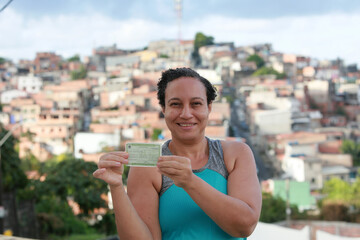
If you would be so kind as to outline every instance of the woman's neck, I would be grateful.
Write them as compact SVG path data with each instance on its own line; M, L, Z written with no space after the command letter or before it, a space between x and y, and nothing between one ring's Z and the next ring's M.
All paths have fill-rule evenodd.
M196 169L205 165L208 159L209 155L209 149L207 139L203 137L199 139L200 140L189 142L190 143L179 141L176 139L172 139L169 144L169 148L172 154L179 156L181 156L188 157L191 161L193 169Z

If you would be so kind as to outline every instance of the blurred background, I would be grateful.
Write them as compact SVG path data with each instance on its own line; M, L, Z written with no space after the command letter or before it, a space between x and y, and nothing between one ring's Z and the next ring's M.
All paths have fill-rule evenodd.
M0 0L0 219L0 239L12 236L35 239L117 239L111 200L105 183L92 177L99 156L105 151L124 150L125 142L163 142L171 138L156 98L156 84L163 70L178 67L192 67L211 82L218 89L219 95L213 105L206 133L209 137L247 143L253 149L263 193L263 209L258 227L249 239L318 239L360 239L360 181L358 168L360 164L360 72L358 68L360 61L360 2L355 0L278 1L184 0L125 1L121 0L90 1ZM123 178L126 183L128 167Z

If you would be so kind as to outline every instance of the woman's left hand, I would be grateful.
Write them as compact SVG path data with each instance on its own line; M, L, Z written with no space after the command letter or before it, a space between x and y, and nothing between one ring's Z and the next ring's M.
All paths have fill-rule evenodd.
M192 169L191 166L191 161L189 158L178 156L161 156L158 160L157 166L161 174L165 175L173 180L175 185L179 187L184 188L191 182L193 175Z

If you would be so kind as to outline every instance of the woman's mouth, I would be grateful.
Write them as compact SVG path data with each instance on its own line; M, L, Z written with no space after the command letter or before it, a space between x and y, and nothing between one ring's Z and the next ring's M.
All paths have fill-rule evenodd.
M196 125L195 123L177 123L179 126L184 127L190 127Z

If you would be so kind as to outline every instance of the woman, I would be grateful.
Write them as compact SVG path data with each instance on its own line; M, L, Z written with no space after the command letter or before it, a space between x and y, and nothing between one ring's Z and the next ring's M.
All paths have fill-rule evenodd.
M158 97L166 123L172 135L172 139L164 143L162 149L163 156L159 158L156 168L131 167L128 178L128 190L126 194L122 181L123 165L128 163L128 154L124 152L114 152L103 155L98 164L98 169L94 172L94 176L103 180L109 184L112 196L118 233L121 239L236 239L249 236L255 228L259 218L261 207L261 192L256 173L256 167L252 152L246 144L233 141L222 141L209 139L205 135L205 130L216 93L210 82L191 69L187 68L176 68L163 72L158 85Z

